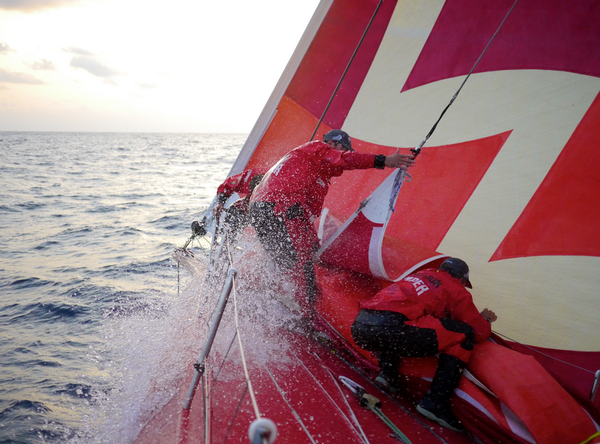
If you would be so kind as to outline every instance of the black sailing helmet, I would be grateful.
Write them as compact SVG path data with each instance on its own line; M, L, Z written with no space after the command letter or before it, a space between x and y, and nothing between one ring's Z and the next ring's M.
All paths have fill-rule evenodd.
M439 269L447 271L452 277L459 279L464 279L464 285L469 288L472 288L472 284L469 280L469 268L467 264L462 260L458 258L451 258L453 257L447 259L440 265Z
M334 129L325 134L324 139L323 137L324 142L328 142L330 140L340 143L345 149L350 151L354 151L351 145L351 139L347 133L339 129Z

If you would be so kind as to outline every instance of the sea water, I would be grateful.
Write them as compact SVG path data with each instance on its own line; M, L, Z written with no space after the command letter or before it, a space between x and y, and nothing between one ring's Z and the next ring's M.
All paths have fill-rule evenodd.
M181 314L193 313L193 301L183 300L180 291L188 275L180 271L172 257L173 250L189 239L191 221L200 219L241 148L246 136L239 134L160 134L0 132L0 444L64 442L131 442L140 427L141 412L152 410L154 401L138 394L147 392L150 384L161 384L154 365L161 357L160 348L168 349L173 335L184 335ZM161 391L150 389L159 398Z

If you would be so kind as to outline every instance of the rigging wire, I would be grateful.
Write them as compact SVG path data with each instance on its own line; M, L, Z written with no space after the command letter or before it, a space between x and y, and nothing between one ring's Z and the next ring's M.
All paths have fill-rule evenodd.
M228 357L234 342L237 336L237 331L233 336L231 340L228 348L225 354L219 367L213 377L214 380L217 380L226 362L227 357ZM208 394L210 396L214 387L214 385L212 385L210 390Z
M370 444L370 443L362 427L344 394L337 380L330 369L321 363L322 366L327 372L337 388L350 414L351 421L350 422L355 428L358 435L361 436L363 440L366 444ZM344 416L348 418L348 414ZM354 424L352 424L353 420Z
M448 109L454 102L465 84L479 63L481 59L496 37L496 36L504 24L504 23L510 14L517 4L519 0L515 0L515 1L502 21L500 25L475 63L467 75L458 89L446 107L442 112L433 126L429 131L421 143L415 148L411 150L413 154L413 158L416 158L427 141L431 136L437 127L438 124L444 115Z
M380 0L373 14L350 59L327 104L312 134L309 141L313 140L324 118L344 79L346 74L350 67L367 33L379 10L383 0Z
M437 120L421 143L415 148L411 150L415 158L419 154L421 149L434 132L442 118L458 96L460 92L493 41L518 2L518 0L515 1L504 18L477 60L448 104L444 109ZM321 124L347 73L375 17L379 10L383 0L380 0L371 18L348 63L318 122L309 140L313 140Z
M263 366L269 376L275 385L277 390L281 397L288 407L302 429L305 433L307 438L311 441L312 444L317 444L317 443L311 434L302 420L300 415L289 401L286 396L286 392L282 389L273 375L267 366Z
M474 70L491 44L509 16L519 0L515 0L512 6L506 15L479 57L462 83L459 88L441 114L429 132L420 144L416 148L411 149L414 159L419 154L421 149L433 133L444 115L449 108L453 103Z
M379 389L381 393L387 396L388 400L395 404L397 407L423 427L423 428L427 430L441 442L445 444L450 444L431 427L426 424L417 416L398 401L395 397L391 396L383 390ZM337 354L338 358L342 360L347 365L357 373L367 380L371 379L361 368L354 365L347 360L331 346L327 346L333 353ZM322 360L317 353L312 353L320 361L320 365L331 373L333 372ZM372 383L373 387L378 388L374 383Z
M321 365L326 372L331 377L334 384L337 388L354 419L355 423L353 423L345 412L341 408L339 404L335 401L330 393L315 376L313 372L309 370L303 362L296 356L295 358L298 362L306 371L327 397L332 404L337 408L339 412L346 420L350 426L354 428L357 434L366 444L370 444L355 415L348 403L331 370L321 363ZM321 359L314 351L312 355L316 355L319 360Z
M406 444L413 444L406 435L381 411L382 404L378 398L367 393L363 387L345 376L339 376L339 380L348 388L352 391L361 406L374 412L394 433L393 437Z
M502 337L523 347L531 350L548 358L562 363L578 369L595 375L595 372L576 365L547 354L540 351L530 346L521 343L509 337L494 330L491 331L496 334Z
M225 444L233 426L234 426L235 420L240 409L246 392L248 388L247 384L244 388L244 390L239 399L238 404L233 414L227 430L224 437L223 442L223 444Z

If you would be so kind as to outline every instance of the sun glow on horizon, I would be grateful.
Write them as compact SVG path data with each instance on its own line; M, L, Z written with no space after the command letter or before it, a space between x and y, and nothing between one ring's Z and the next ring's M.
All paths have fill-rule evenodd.
M249 132L263 107L317 6L318 0L287 2L273 0L221 2L195 2L176 0L168 5L138 0L109 0L101 1L63 1L64 6L25 11L0 9L0 131L147 131L170 132Z

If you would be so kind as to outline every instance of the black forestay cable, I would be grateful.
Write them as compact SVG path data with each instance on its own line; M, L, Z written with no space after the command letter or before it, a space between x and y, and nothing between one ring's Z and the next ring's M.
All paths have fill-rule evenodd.
M431 129L423 141L415 148L410 150L413 154L413 158L416 158L419 153L420 153L421 149L429 138L432 135L441 119L457 97L460 92L472 73L498 33L519 0L515 0L515 1L496 31L481 54L462 83L457 91L448 104L442 112L440 116Z
M335 97L337 92L340 87L342 82L354 59L371 25L374 20L377 13L383 1L384 0L380 0L366 28L347 65L340 79L323 112L311 136L310 141L312 141L316 134L320 125L322 122L332 102Z

